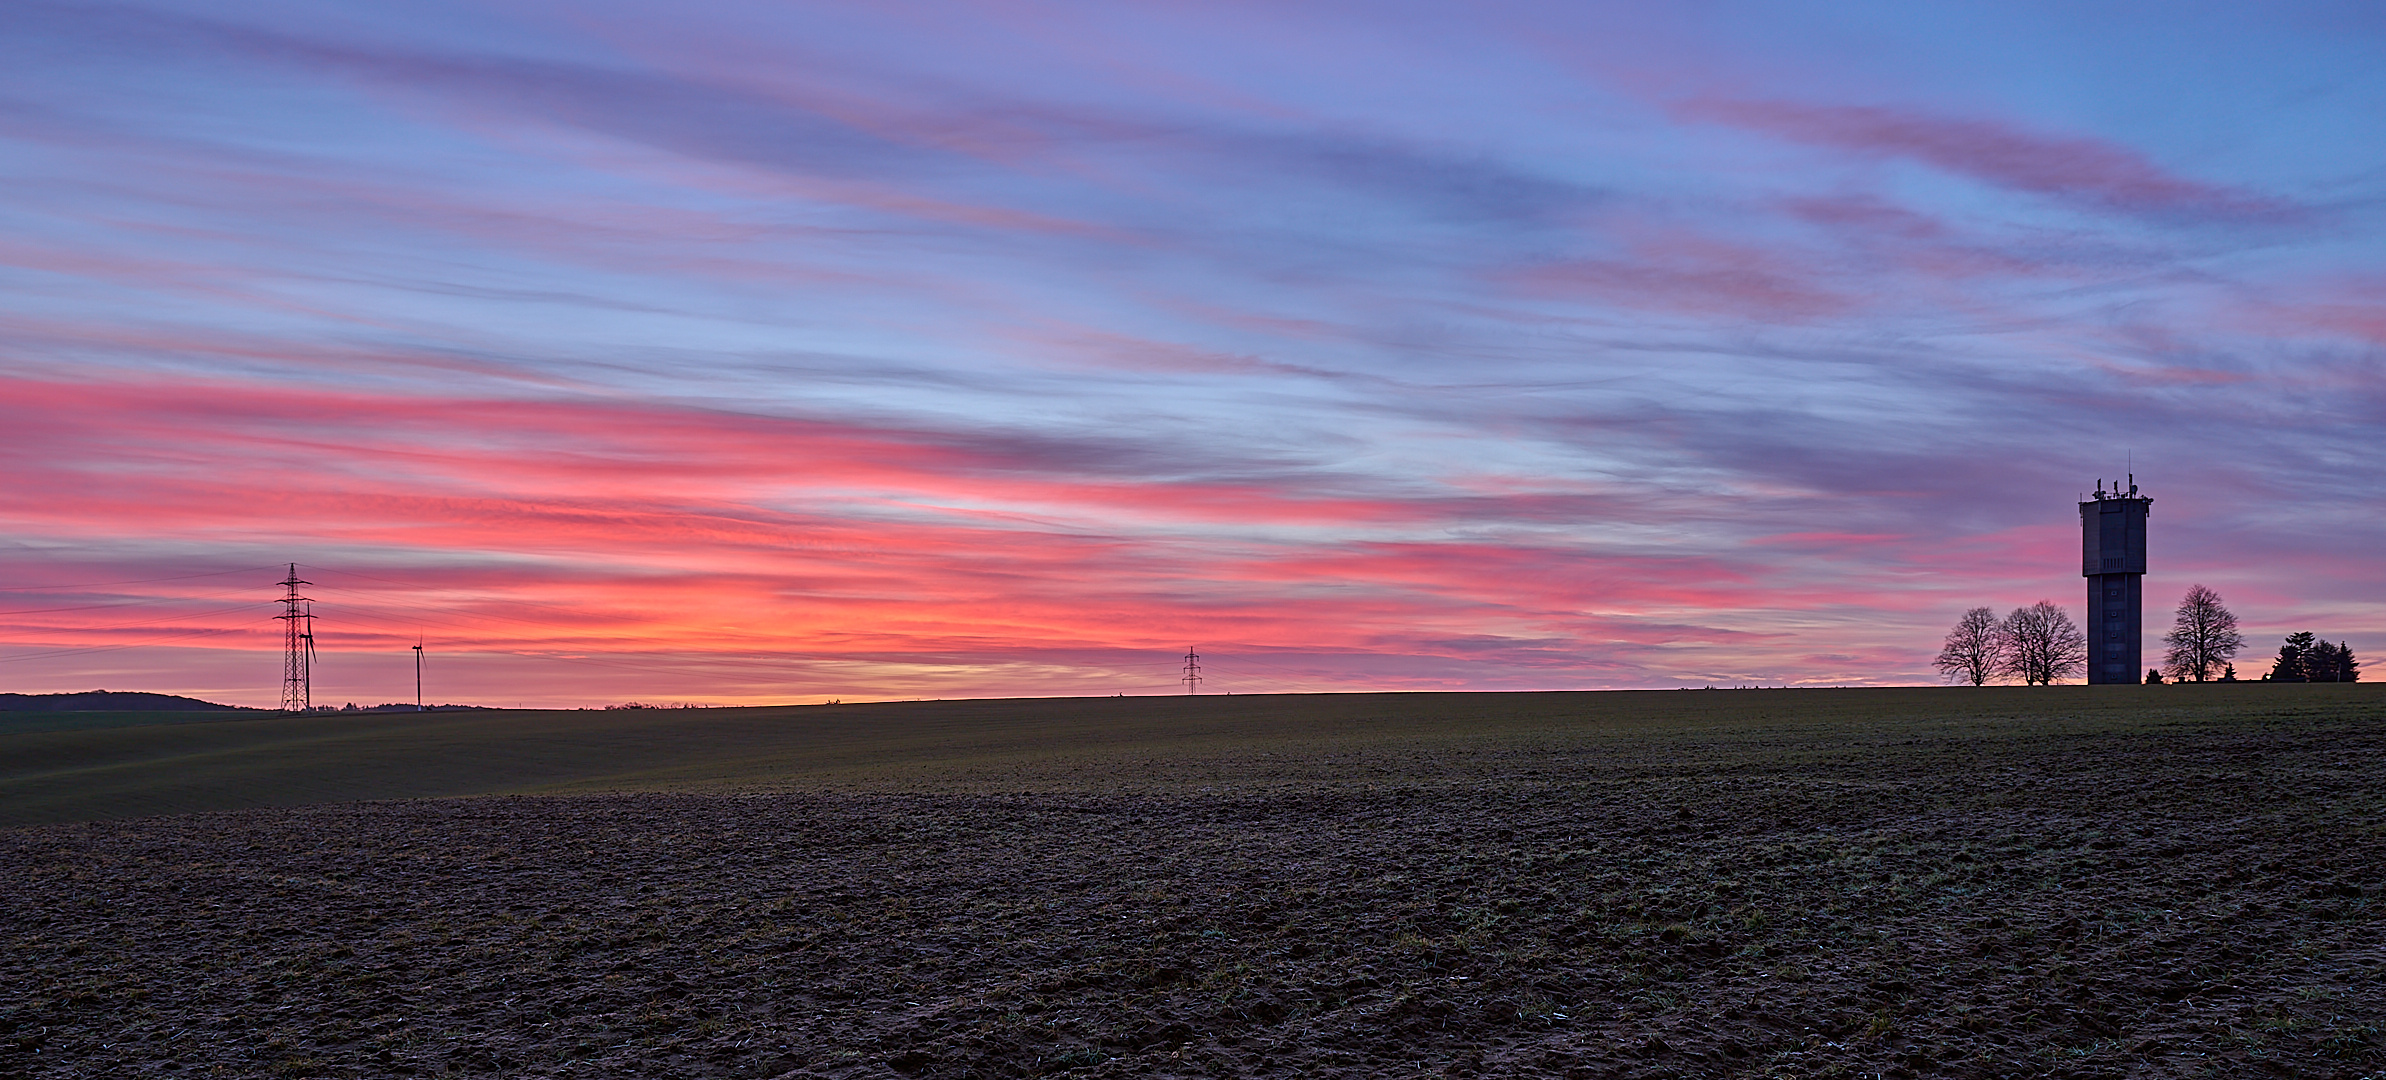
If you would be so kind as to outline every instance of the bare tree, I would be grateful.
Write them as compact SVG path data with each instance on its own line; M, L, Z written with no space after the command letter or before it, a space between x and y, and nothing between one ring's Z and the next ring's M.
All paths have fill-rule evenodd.
M1977 687L1999 673L1999 658L2003 648L2001 625L1992 608L1978 607L1966 612L1948 633L1943 649L1933 663L1950 682L1963 681Z
M2200 583L2190 588L2178 607L2173 629L2163 638L2168 647L2163 669L2176 681L2208 682L2243 645L2236 618L2223 604L2220 595Z
M2013 610L2000 625L2004 648L2000 654L1999 671L2032 685L2048 685L2079 672L2086 665L2086 638L2064 609L2047 599L2033 605Z

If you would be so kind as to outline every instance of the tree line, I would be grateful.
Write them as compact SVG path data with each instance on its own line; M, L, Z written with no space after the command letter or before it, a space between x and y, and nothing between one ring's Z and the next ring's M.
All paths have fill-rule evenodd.
M2288 682L2356 682L2359 678L2359 662L2347 644L2320 641L2309 631L2289 635L2281 648L2271 671L2264 675L2265 681Z
M2026 608L2017 608L2000 620L1991 608L1979 607L1968 610L1949 634L1935 665L1952 681L1966 681L1977 687L1993 679L2017 678L2029 685L2047 685L2081 671L2086 661L2086 638L2065 610L2051 601L2043 600Z
M2017 679L2028 685L2049 685L2081 673L2088 661L2085 635L2061 606L2045 599L1999 618L1990 607L1969 609L1950 631L1934 664L1951 681L1982 685L1994 679ZM2199 583L2190 587L2176 611L2172 630L2163 637L2166 649L2163 667L2146 672L2147 683L2172 682L2238 681L2231 659L2244 645L2236 619L2216 592ZM2310 632L2290 634L2265 682L2358 682L2358 662L2347 644L2322 641Z

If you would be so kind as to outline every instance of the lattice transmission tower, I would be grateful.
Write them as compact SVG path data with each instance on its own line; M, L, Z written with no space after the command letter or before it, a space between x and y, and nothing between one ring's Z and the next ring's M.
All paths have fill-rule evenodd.
M311 663L315 653L312 627L311 598L300 596L299 586L313 584L297 578L293 562L284 583L285 596L280 600L286 611L275 618L285 622L285 660L281 707L284 712L311 712Z
M1198 693L1198 685L1202 680L1198 654L1189 646L1185 659L1184 673L1180 680L1185 684L1189 695Z

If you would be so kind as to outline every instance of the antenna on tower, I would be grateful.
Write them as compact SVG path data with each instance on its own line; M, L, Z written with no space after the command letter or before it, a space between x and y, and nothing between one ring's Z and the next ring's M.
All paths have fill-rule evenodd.
M295 564L291 563L287 579L281 583L285 588L285 595L280 601L286 611L275 618L285 622L285 659L281 706L284 712L311 712L311 664L315 654L312 627L311 599L300 595L297 588L313 583L297 578Z
M1198 694L1198 684L1203 680L1200 671L1199 656L1190 645L1185 658L1184 673L1180 680L1185 684L1189 695Z

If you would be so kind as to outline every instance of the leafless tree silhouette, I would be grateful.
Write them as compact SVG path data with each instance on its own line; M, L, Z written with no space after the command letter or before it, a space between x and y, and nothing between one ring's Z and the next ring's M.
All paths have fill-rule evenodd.
M2013 610L2000 625L2004 647L2000 655L2000 671L2031 685L2048 685L2080 672L2087 661L2085 636L2063 608L2046 599L2028 607Z
M1943 648L1934 663L1950 682L1960 681L1977 687L1999 673L1999 659L2002 648L2002 627L1993 610L1987 606L1968 610L1949 632Z
M2163 670L2176 681L2209 682L2243 645L2236 618L2223 604L2217 593L2201 584L2194 584L2178 606L2173 629L2163 638L2168 647Z

